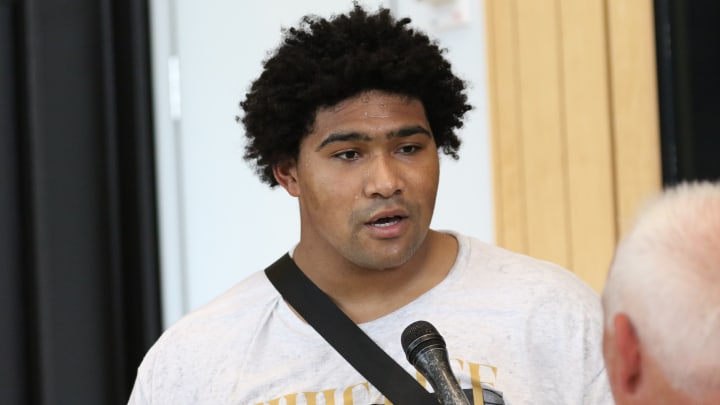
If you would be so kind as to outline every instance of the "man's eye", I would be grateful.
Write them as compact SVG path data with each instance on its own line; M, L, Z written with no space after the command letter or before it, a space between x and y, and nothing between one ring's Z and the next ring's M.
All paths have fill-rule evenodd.
M342 160L355 160L359 158L359 154L357 151L350 150L348 151L344 151L336 154L333 156Z
M419 146L415 145L405 145L399 148L399 152L405 154L411 154L418 151L420 148Z

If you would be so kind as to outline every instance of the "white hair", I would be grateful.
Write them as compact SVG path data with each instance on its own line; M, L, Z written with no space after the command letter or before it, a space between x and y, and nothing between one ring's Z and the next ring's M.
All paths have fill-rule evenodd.
M628 314L641 343L658 363L674 388L689 394L702 395L705 391L720 391L720 183L699 182L682 184L665 190L644 209L630 233L617 247L603 294L606 327L612 330L614 317L619 313Z

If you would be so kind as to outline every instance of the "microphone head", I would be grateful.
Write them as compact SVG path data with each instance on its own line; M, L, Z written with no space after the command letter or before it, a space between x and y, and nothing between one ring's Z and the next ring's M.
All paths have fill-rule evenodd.
M411 364L415 365L418 356L427 350L434 348L440 348L446 351L446 345L444 340L435 327L431 323L421 320L408 325L403 332L401 336L401 344L408 360Z

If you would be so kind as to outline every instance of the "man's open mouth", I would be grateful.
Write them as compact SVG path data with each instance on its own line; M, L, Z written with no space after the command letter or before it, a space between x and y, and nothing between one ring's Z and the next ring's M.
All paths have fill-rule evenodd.
M384 217L380 218L377 220L369 223L369 225L377 227L388 227L396 224L400 222L400 221L405 218L401 216L393 216L389 217Z

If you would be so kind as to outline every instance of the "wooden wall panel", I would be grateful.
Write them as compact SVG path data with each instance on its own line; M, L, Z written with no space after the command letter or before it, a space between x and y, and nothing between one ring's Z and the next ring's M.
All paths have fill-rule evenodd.
M652 0L485 0L487 28L496 218L496 240L498 245L568 267L597 290L601 292L615 245L644 199L661 188Z
M523 252L527 251L527 242L525 214L525 202L523 153L520 135L519 77L518 71L517 28L516 12L514 3L509 1L487 2L487 7L489 30L494 33L494 40L488 43L488 51L496 67L489 69L491 92L497 96L497 102L490 104L492 132L504 134L502 138L495 138L493 145L493 167L502 167L506 169L493 171L496 192L494 194L496 241L501 245L511 250Z
M570 268L592 285L599 286L603 284L616 241L613 178L612 141L606 31L605 6L603 0L585 0L581 1L562 1L560 6L562 58L564 129L567 151L568 200L569 210Z
M560 25L558 19L558 0L517 0L517 12L518 52L520 96L520 123L525 190L528 254L569 267L569 262L566 184L566 160L562 126L560 58Z
M608 5L608 14L610 61L613 114L612 120L615 151L616 190L617 218L620 236L630 227L639 208L648 197L652 195L662 187L662 180L660 156L659 119L657 103L657 79L653 8L653 2L649 0L626 1L620 0L609 0Z

